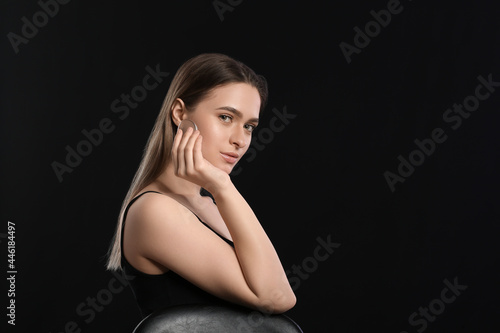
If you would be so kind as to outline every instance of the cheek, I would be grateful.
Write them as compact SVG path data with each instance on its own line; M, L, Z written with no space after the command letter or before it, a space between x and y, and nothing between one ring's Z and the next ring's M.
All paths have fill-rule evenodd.
M203 144L202 151L205 157L206 156L207 156L218 150L218 146L220 146L220 143L222 139L220 133L219 133L215 130L212 129L208 130L204 130L200 129L200 133L202 134L203 138Z
M245 145L243 149L241 150L241 154L242 156L246 154L248 151L252 142L251 141L251 135L248 140L245 140Z

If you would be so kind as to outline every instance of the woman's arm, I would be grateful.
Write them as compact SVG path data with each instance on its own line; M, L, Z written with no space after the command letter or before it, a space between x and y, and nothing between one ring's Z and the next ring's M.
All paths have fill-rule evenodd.
M236 255L241 266L241 269L249 288L263 303L268 302L270 307L278 311L287 310L295 305L295 296L291 288L278 256L272 244L251 208L235 187L232 182L229 182L213 193L218 209L230 232L234 243Z
M280 313L286 311L294 306L296 299L276 252L272 244L249 205L237 190L226 173L216 168L203 158L201 151L202 137L188 129L183 139L179 132L174 141L172 152L176 175L205 187L214 197L219 211L231 234L234 244L234 249L198 221L196 217L186 208L167 196L151 195L148 200L140 199L132 206L127 219L128 231L127 241L140 251L141 255L177 273L201 288L221 298L265 312Z
M246 282L249 288L261 302L269 302L270 311L292 308L295 303L295 296L290 286L275 249L251 208L236 188L226 173L210 164L202 155L202 138L199 131L193 132L190 128L185 134L181 133L175 139L173 145L173 157L177 175L201 185L211 192L217 204L218 209L230 233L234 243L236 255Z

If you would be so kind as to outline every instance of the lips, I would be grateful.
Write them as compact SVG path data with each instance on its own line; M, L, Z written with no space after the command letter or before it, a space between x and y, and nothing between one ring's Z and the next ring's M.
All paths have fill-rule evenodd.
M239 156L239 154L232 152L222 152L220 153L222 157L227 163L234 164L238 160Z

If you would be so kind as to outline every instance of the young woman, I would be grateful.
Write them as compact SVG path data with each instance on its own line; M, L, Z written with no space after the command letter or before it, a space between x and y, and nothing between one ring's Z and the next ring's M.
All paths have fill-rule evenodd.
M296 300L276 251L251 208L232 183L229 174L248 149L251 142L251 138L267 99L267 85L264 79L240 62L222 54L202 54L189 60L181 66L174 77L147 144L143 158L123 203L107 266L111 270L122 270L129 278L132 289L144 316L159 308L171 305L197 303L233 303L265 312L282 313L293 307ZM187 129L184 133L178 126L182 120L192 120L199 130Z

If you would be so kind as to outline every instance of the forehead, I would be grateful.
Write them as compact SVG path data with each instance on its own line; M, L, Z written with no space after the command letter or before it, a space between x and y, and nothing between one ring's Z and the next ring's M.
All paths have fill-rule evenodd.
M258 118L259 114L261 101L260 96L256 88L246 83L231 83L214 88L208 96L200 103L207 107L214 109L226 106L231 107L242 112L245 117L250 118Z

